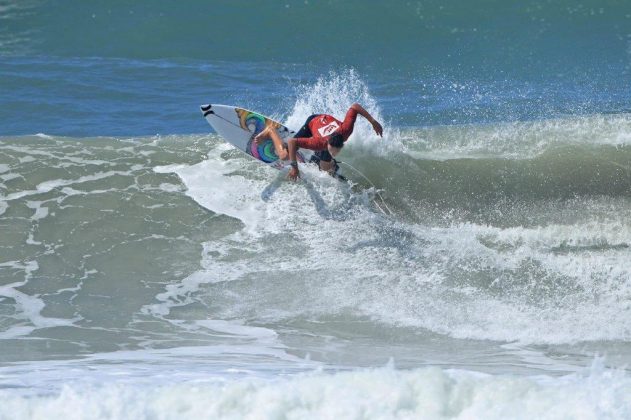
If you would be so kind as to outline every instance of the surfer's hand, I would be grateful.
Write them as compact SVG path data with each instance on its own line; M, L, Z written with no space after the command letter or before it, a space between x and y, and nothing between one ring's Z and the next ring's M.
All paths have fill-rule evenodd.
M378 121L374 120L371 123L373 128L376 133L377 134L382 137L383 131L383 129L381 125Z
M298 168L296 166L292 166L289 171L288 175L289 179L296 181L300 176Z

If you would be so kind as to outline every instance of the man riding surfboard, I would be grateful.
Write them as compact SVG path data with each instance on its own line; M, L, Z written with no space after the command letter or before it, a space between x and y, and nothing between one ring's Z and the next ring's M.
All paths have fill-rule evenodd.
M333 158L340 152L344 145L345 141L349 138L353 131L357 115L361 115L368 120L377 134L382 137L383 131L381 124L377 121L358 103L354 103L347 112L343 122L336 119L332 116L327 114L319 114L311 115L294 137L289 139L286 147L275 129L270 125L255 137L257 144L267 138L272 139L276 153L281 160L290 160L291 168L288 175L290 179L295 180L299 177L299 172L296 154L299 147L316 151L311 161L319 164L320 169L335 173L336 165Z

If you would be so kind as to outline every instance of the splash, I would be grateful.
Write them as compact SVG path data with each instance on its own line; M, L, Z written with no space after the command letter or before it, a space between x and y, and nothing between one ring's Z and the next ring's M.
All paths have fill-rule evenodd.
M378 121L384 126L384 138L382 139L375 133L371 125L362 117L358 117L353 134L349 137L348 149L365 152L371 151L373 154L386 155L392 150L400 150L402 146L398 130L389 127L375 98L371 93L367 85L353 68L338 72L332 72L317 79L316 83L300 85L296 88L297 99L292 111L286 121L288 127L301 127L310 115L323 113L332 115L342 121L352 103L359 103Z

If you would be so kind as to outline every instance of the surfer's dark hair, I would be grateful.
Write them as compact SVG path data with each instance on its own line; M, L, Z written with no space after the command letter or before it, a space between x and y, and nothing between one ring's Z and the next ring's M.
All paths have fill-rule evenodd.
M328 144L333 147L338 148L342 148L344 145L344 139L342 135L343 134L335 133L329 137Z

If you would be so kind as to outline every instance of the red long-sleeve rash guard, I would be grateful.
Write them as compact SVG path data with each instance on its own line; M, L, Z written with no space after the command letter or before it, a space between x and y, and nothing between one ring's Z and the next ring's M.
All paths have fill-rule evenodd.
M303 148L318 151L327 149L329 136L334 133L340 133L343 137L345 142L353 131L358 112L354 108L349 108L343 122L341 122L330 115L322 114L315 117L308 123L313 137L303 138L296 138L296 144L299 148Z

